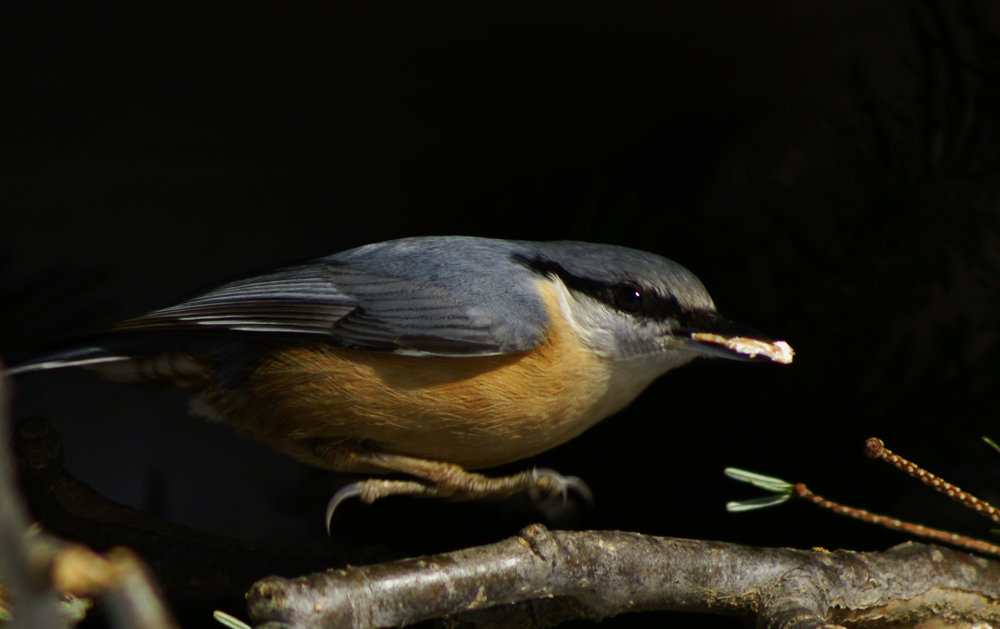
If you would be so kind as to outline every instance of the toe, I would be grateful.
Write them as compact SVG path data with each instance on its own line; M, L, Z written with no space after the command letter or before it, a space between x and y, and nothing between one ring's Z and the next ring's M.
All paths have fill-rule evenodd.
M550 495L560 494L565 502L568 491L571 490L582 498L586 504L588 510L593 507L594 501L592 492L583 480L575 476L564 476L552 469L546 468L539 468L533 471L536 482L536 488Z

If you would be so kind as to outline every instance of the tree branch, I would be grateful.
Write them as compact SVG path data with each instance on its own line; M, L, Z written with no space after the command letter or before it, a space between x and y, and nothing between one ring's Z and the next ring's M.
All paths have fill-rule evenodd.
M571 619L597 620L627 612L650 610L678 610L740 617L767 629L812 629L836 625L864 628L933 617L1000 623L1000 563L934 546L908 543L881 553L828 552L748 547L729 543L654 537L615 531L564 532L532 524L515 537L490 545L446 554L358 568L350 567L294 579L274 577L257 582L247 596L252 620L269 629L332 626L355 629L406 625L444 616L479 627L503 626L546 627Z
M125 629L177 629L176 625L143 561L126 549L114 549L104 558L82 545L67 542L45 532L29 533L28 517L14 474L13 457L9 456L10 426L7 401L9 384L0 361L0 564L4 569L4 576L13 592L16 606L12 614L14 628L57 628L74 626L78 619L72 606L60 605L66 591L82 595L103 594L106 608L115 621L113 626Z
M366 564L395 558L386 547L371 546L342 550L320 551L290 548L228 539L190 529L109 500L64 470L62 443L58 434L44 419L36 417L24 420L17 425L15 449L20 465L21 484L32 512L47 530L68 539L76 540L100 551L123 545L132 549L146 560L161 586L168 591L180 588L197 588L230 594L242 594L257 579L270 574L294 575L346 564Z
M25 538L29 523L27 511L22 503L17 486L14 462L9 455L10 423L8 412L9 383L2 373L3 366L0 362L0 551L4 572L4 578L11 584L19 605L14 627L59 627L68 625L67 620L59 615L57 604L57 595L45 578L39 578L32 566L30 551L31 542Z

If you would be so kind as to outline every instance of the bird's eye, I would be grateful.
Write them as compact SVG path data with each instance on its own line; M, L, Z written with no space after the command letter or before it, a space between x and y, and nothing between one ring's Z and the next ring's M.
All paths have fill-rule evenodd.
M643 293L636 287L629 284L618 287L615 297L616 306L621 310L628 313L634 313L638 312L642 309L644 300Z

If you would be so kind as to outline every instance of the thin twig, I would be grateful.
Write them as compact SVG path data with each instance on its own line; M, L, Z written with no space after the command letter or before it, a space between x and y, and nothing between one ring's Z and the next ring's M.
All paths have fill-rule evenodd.
M810 491L805 485L800 483L794 486L793 493L796 497L805 499L825 509L869 523L879 525L884 527L974 551L995 556L1000 556L1000 547L977 539L892 518L875 514L866 510L849 507L826 499Z
M878 458L890 464L930 487L984 516L989 518L995 523L1000 524L1000 510L986 502L962 490L956 486L925 470L918 465L894 453L885 447L883 442L877 438L871 438L866 441L865 452L871 458Z

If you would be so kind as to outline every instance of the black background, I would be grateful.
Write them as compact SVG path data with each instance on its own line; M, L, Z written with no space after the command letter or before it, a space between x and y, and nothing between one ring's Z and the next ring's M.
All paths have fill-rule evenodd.
M776 475L848 504L982 536L989 525L862 454L864 439L879 435L889 447L989 499L1000 476L997 456L977 439L996 430L995 276L993 269L996 171L970 167L969 151L988 155L997 138L973 124L985 147L947 153L954 133L945 49L973 60L993 14L971 21L932 2L545 3L450 4L202 2L32 4L7 21L17 31L6 99L16 107L3 140L14 160L3 175L4 200L0 230L0 347L14 353L53 332L140 313L232 275L406 235L455 234L535 240L576 239L625 245L666 255L699 275L724 315L789 341L798 354L792 367L701 361L656 381L633 406L566 445L496 473L537 465L584 477L596 495L596 507L551 525L801 547L883 549L906 538L795 503L750 514L727 514L725 502L761 494L722 477L725 465ZM182 394L109 385L87 372L28 375L18 382L17 415L43 414L64 434L70 470L108 496L198 529L239 538L315 547L381 542L403 553L437 552L505 538L540 516L521 503L474 505L391 499L375 505L344 504L331 542L322 531L321 509L342 478L305 468L217 426L186 417ZM967 99L983 98L975 123L990 117L998 86L964 69ZM606 621L619 627L674 622L729 625L734 621L646 613ZM196 626L214 606L242 616L239 601L183 600L184 626ZM882 116L898 134L886 140L865 116L875 107L914 115ZM949 161L924 164L934 141L918 129L939 129ZM853 143L887 156L882 169L844 149ZM928 82L927 50L939 81Z

